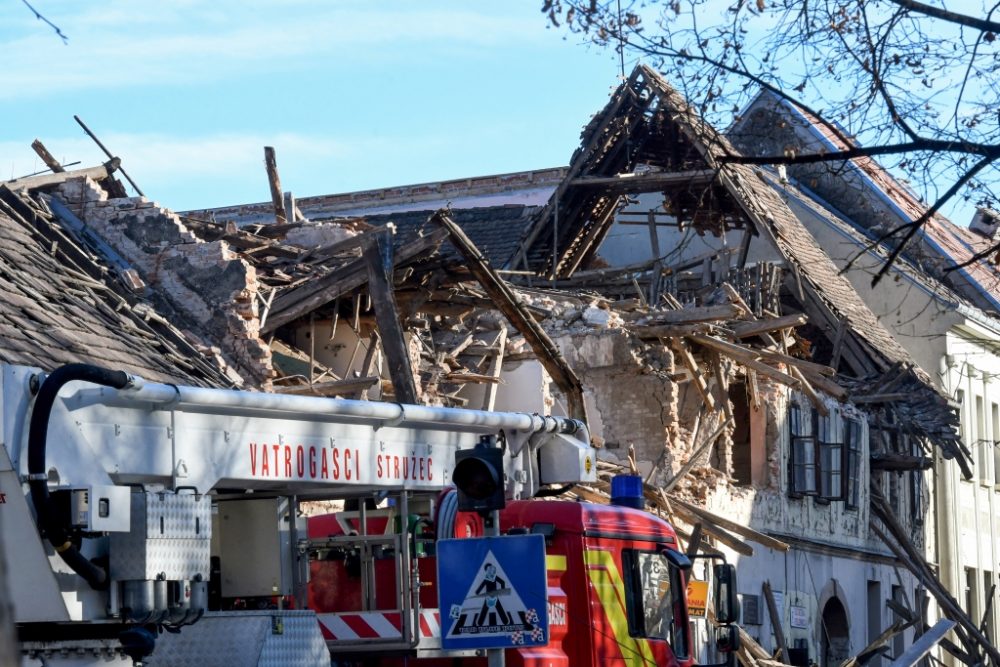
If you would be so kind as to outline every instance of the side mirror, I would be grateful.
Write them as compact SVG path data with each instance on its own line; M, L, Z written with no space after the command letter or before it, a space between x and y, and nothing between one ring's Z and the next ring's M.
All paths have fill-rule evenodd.
M737 595L737 580L735 566L727 563L714 565L713 576L713 595L717 624L728 624L738 622L740 611ZM738 638L736 646L738 647Z
M719 652L729 654L735 653L740 647L740 638L738 626L734 625L724 625L717 627L716 646Z
M670 549L663 549L661 553L667 560L670 565L684 572L689 571L692 567L692 561L685 555L677 551Z

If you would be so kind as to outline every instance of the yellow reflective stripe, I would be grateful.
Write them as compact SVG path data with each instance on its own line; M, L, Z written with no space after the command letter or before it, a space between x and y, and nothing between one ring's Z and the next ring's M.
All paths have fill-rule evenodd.
M546 555L546 566L547 570L564 571L567 569L567 557L564 555Z
M624 583L610 552L601 550L585 550L585 561L588 566L589 575L592 586L603 608L620 649L622 657L629 667L642 667L646 665L655 664L651 648L647 640L630 636L624 604Z

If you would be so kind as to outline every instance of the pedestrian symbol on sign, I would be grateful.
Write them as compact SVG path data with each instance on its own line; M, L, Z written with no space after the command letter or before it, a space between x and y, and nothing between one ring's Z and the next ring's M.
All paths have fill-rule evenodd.
M492 634L517 636L523 632L531 633L535 628L532 618L537 622L537 609L527 607L518 594L508 583L508 578L492 552L488 552L477 577L473 581L463 603L459 605L452 605L449 616L453 620L448 636L488 635Z
M446 620L442 624L442 649L447 650L540 646L548 643L548 627L546 555L543 535L522 535L440 540L438 544L438 559L439 605Z

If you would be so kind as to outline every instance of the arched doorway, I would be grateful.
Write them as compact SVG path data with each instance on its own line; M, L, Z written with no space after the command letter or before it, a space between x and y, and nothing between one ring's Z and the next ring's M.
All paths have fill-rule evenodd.
M836 667L851 656L850 650L849 627L846 611L843 605L837 597L831 597L824 605L821 618L822 624L820 629L821 639L821 667Z

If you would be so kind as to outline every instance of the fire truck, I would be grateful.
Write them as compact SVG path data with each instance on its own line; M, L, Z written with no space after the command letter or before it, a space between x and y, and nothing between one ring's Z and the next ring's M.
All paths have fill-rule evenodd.
M2 456L0 460L0 528L23 665L63 665L424 665L694 665L685 586L692 567L669 524L643 511L634 491L609 506L545 498L566 485L596 481L596 460L585 424L568 418L216 389L148 382L132 374L74 363L49 373L22 366L0 365ZM724 562L713 567L714 606L720 649L735 649L737 605L734 568ZM464 548L530 546L531 559L464 564ZM482 579L461 604L442 609L440 601L466 569ZM527 610L514 587L504 583L538 575L542 592ZM345 500L346 509L305 519L300 511L303 501ZM479 637L476 647L455 647L459 626Z

